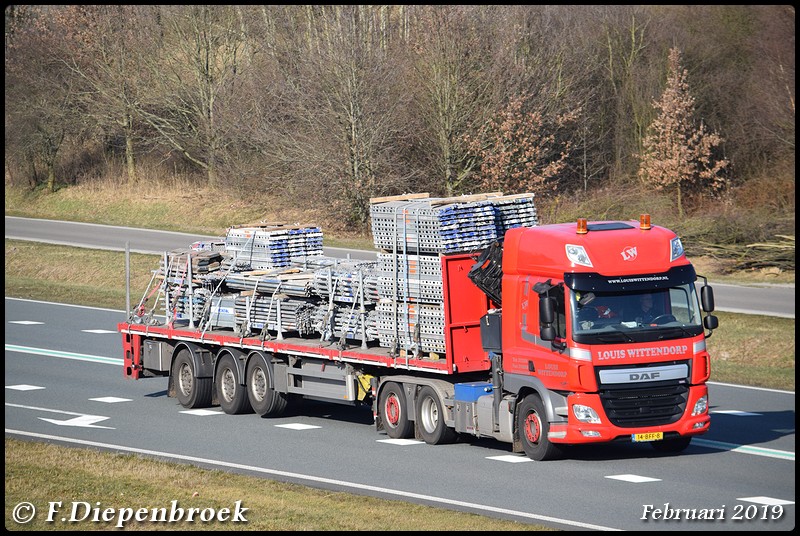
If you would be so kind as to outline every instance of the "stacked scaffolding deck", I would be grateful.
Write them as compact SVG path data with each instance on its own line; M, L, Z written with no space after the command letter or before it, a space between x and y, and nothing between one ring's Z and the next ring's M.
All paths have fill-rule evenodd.
M410 254L443 254L477 251L504 237L508 229L521 226L536 226L538 222L532 194L522 194L506 196L497 193L457 198L439 198L374 200L370 207L373 236L375 247L386 251Z
M441 303L443 299L441 260L438 255L404 255L384 252L378 254L378 292L381 297L386 298L397 297L398 300L431 303Z
M235 227L230 228L225 238L225 250L230 256L229 262L239 265L245 264L257 269L268 269L288 266L294 262L302 262L308 257L323 255L323 235L321 229L315 226L292 226L280 224L262 224L264 225Z
M521 226L534 226L538 223L532 194L504 195L497 192L452 198L428 198L427 194L371 199L371 216L374 245L381 250L378 256L378 330L380 346L414 352L444 352L448 337L446 326L447 310L445 296L447 292L443 269L449 256L477 252L501 240L508 229Z

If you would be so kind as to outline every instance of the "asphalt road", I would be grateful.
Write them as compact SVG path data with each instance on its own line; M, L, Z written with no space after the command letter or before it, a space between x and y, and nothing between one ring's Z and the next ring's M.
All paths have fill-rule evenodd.
M162 231L59 221L20 218L5 216L5 237L9 238L91 248L124 251L128 242L131 252L160 254L166 251L185 247L198 240L212 240L221 238ZM741 286L719 283L712 280L708 282L714 287L717 310L731 312L795 318L795 289L793 285L767 285ZM376 258L376 252L335 248L325 248L325 253L330 256L372 260Z
M122 376L121 343L116 327L124 312L5 298L5 417L6 437L129 453L323 488L384 497L571 530L724 531L784 531L795 527L795 393L710 384L712 422L710 432L698 439L681 455L658 455L650 446L629 444L573 447L562 461L536 462L510 452L510 446L493 440L464 439L454 444L434 446L419 442L396 444L374 429L370 409L306 401L280 418L263 419L255 415L226 416L218 407L189 412L165 394L166 378L127 381ZM53 501L95 500L88 489L65 497L52 497ZM714 519L683 519L691 512ZM681 514L681 521L665 518ZM170 507L153 503L152 508Z

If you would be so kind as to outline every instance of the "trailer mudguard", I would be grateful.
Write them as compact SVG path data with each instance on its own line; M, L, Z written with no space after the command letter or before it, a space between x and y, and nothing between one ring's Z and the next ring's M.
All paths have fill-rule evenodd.
M234 359L237 370L237 376L240 385L245 385L245 374L248 354L236 348L223 348L218 353L215 362L214 378L217 375L216 366L222 356L229 353Z
M180 351L185 348L189 351L194 364L196 378L213 378L214 374L215 356L210 350L195 344L186 342L182 342L176 345L173 355L173 361Z

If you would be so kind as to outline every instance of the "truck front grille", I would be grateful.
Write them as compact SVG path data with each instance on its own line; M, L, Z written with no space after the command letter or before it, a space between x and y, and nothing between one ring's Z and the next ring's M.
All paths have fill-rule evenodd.
M665 386L630 389L621 389L605 390L600 392L601 402L610 421L616 426L629 428L662 425L673 423L680 419L686 408L689 390L686 385L673 384Z

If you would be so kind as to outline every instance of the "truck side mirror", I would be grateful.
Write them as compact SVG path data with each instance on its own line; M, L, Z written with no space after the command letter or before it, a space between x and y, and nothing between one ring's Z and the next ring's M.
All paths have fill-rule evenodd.
M556 339L556 332L555 328L551 325L549 325L540 327L540 338L545 341L552 341Z
M539 303L539 319L540 325L551 324L555 321L555 308L554 299L548 297L540 296Z
M712 288L705 283L701 288L701 301L702 307L705 312L713 312L715 308L714 297Z
M555 300L552 298L544 296L540 296L539 301L539 315L540 337L543 340L548 341L552 341L556 339L556 331L553 325L555 318Z
M719 324L717 316L712 315L708 315L703 318L704 327L709 330L713 330L718 328Z

